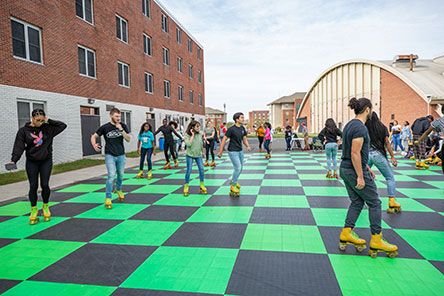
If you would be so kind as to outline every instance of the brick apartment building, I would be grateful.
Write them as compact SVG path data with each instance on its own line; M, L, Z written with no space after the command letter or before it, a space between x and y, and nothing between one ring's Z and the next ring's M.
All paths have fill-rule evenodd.
M250 125L249 127L250 131L251 132L255 132L256 127L258 127L260 125L270 121L270 114L269 110L260 110L258 111L254 110L249 112L249 117L248 117Z
M284 96L279 98L268 104L270 107L270 119L273 129L279 127L283 129L284 128L289 125L293 128L297 126L295 118L295 114L300 107L303 99L306 93L304 92L296 92L288 96Z
M101 125L109 120L108 110L113 107L121 108L123 121L129 126L133 135L131 142L126 144L128 152L136 149L136 135L141 124L148 120L156 129L164 118L177 120L184 129L192 116L203 123L205 116L204 70L204 56L203 47L174 17L158 0L131 1L127 0L81 0L39 1L5 0L0 2L0 61L2 66L0 73L0 105L3 111L0 121L4 131L4 141L0 144L1 160L4 164L9 160L16 131L30 118L30 112L37 107L44 108L49 116L64 121L68 124L67 130L55 139L54 162L72 161L94 153L89 142L90 135ZM23 161L19 161L19 167L23 168Z
M408 120L412 124L415 119L430 114L436 118L441 115L441 107L444 102L444 55L428 60L420 60L414 55L397 56L391 61L351 60L336 64L322 73L309 90L302 103L301 108L295 117L299 121L307 121L308 127L311 132L318 132L323 128L327 118L333 118L337 123L339 128L343 128L347 122L354 117L354 113L347 107L350 97L366 97L372 100L374 110L380 117L382 122L389 127L393 120L397 120L401 124Z
M227 122L227 113L224 113L226 112L214 108L208 107L205 108L206 114L206 122L211 122L214 126L218 126L222 125L222 123Z

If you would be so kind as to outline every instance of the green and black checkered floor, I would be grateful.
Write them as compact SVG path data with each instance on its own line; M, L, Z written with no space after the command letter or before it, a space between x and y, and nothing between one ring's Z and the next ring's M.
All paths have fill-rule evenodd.
M105 181L102 177L68 186L53 193L51 209L53 216L52 221L28 226L29 202L24 198L0 206L0 294L5 295L126 295L341 295L444 295L444 179L438 166L426 171L416 171L411 161L401 159L396 171L398 201L402 204L402 213L394 215L383 212L383 232L386 240L399 246L399 255L394 261L381 252L376 259L370 258L365 250L361 255L350 245L345 252L338 251L338 238L350 202L342 182L325 179L325 157L323 153L300 153L274 154L270 161L264 159L263 154L247 154L241 181L241 198L229 197L229 181L233 167L227 157L217 161L218 167L205 170L208 195L198 195L198 175L194 170L190 196L182 196L185 165L182 158L180 168L166 171L161 168L162 163L156 163L153 180L135 179L137 168L127 169L124 184L125 202L114 201L112 211L103 207ZM365 209L358 221L356 231L363 238L370 240L368 216ZM378 172L377 183L385 211L387 205L387 193L384 179Z

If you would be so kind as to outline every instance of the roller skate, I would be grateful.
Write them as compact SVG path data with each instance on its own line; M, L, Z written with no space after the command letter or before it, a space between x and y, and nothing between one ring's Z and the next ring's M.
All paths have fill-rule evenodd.
M204 182L200 182L200 193L205 194L207 194L207 189L204 185Z
M212 167L216 167L215 161L213 160L211 164L208 166Z
M204 167L208 167L209 165L209 160L206 160L205 164L204 162Z
M167 161L164 166L163 168L166 170L169 169L171 169L171 166L170 161Z
M339 179L339 175L338 175L337 171L335 171L332 178L335 179Z
M234 196L238 197L240 196L240 192L236 185L231 185L230 188L230 196Z
M30 225L34 225L38 223L39 222L39 218L37 217L38 215L38 209L35 205L35 207L31 207L31 213L29 217L29 223Z
M392 259L394 259L398 254L397 249L398 251L398 247L389 243L382 238L382 233L377 234L373 235L372 236L370 244L370 250L368 251L369 255L373 258L376 258L378 252L386 252L387 256Z
M429 169L430 166L425 163L423 160L420 164L421 169Z
M44 219L43 217L43 222L46 222L51 220L51 214L49 209L49 205L48 203L44 203L43 206L43 213Z
M434 160L430 157L426 159L423 161L426 163L430 163Z
M235 185L238 190L240 190L241 186L238 182L235 184Z
M174 167L177 168L178 168L179 164L178 166L178 161L176 158L174 161ZM171 168L171 167L170 166L170 168Z
M184 196L188 196L189 194L189 185L190 184L186 183L184 185Z
M269 158L268 154L265 154L265 158L268 159Z
M345 251L346 247L347 244L354 245L355 247L358 252L362 252L366 247L366 241L363 239L359 238L359 236L354 232L352 228L343 228L340 237L339 249L342 251Z
M138 174L136 176L137 179L143 178L143 170L140 170Z
M124 195L122 191L120 190L113 190L115 191L113 192L117 194L120 201L123 201L124 199Z
M328 171L326 175L326 178L329 179L333 178L332 172L330 171Z
M152 170L149 170L147 175L147 179L149 180L152 179Z
M401 212L401 204L397 203L394 197L389 197L389 208L387 209L387 213L396 213Z
M111 198L105 198L105 208L108 209L112 209L112 205Z
M410 160L415 160L415 155L414 155L410 157Z
M261 153L264 152L263 149L259 149L260 154Z
M430 163L435 164L439 164L441 161L439 157L435 157L435 159Z

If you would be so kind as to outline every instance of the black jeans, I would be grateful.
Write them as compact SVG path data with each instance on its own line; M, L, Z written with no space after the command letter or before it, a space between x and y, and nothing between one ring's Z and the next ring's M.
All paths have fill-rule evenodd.
M48 203L50 195L49 181L53 165L51 157L49 159L41 161L36 161L26 160L26 170L30 186L29 191L29 198L32 207L36 206L38 197L37 195L39 174L40 176L40 185L42 189L42 197L44 203Z
M262 149L262 145L264 141L264 137L262 136L258 136L259 144L259 149Z
M176 153L176 146L174 142L165 142L164 145L164 153L166 161L168 162L170 161L168 153L169 151L171 155L174 160L178 159L177 158Z
M209 158L209 154L211 153L212 158L213 162L215 158L214 151L214 147L215 139L210 139L208 140L209 144L208 145L205 141L206 155L206 159L208 162Z

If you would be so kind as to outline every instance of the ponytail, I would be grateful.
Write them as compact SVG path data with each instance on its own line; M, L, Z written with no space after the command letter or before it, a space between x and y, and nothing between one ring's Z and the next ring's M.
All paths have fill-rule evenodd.
M370 100L366 98L362 97L364 98L357 99L354 97L350 99L348 106L353 110L354 110L355 114L358 115L364 112L364 111L368 106L371 110L372 107L372 104Z

